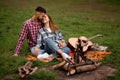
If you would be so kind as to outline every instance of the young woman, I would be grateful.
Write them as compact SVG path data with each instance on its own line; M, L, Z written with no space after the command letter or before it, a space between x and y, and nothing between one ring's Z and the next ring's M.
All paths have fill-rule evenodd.
M66 61L66 59L70 59L71 57L67 55L70 51L70 50L67 46L64 39L63 38L63 37L60 31L59 32L59 28L55 25L54 24L50 16L49 15L45 15L42 17L42 21L41 19L43 27L39 30L37 37L37 45L31 49L32 53L36 56L38 56L40 54L46 53L51 54L55 57L58 57L60 54Z

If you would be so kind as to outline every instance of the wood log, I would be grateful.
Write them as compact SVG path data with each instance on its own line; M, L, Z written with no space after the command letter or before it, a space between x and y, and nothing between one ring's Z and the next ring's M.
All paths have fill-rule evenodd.
M78 66L76 68L72 68L68 69L68 74L67 72L68 77L70 75L72 75L76 73L84 72L94 70L101 64L97 63L99 64L92 64L88 65Z
M64 61L60 63L53 66L53 69L57 69L60 68L66 64L66 61Z
M92 65L88 65L76 67L77 74L79 72L83 72L93 70L97 68L98 66L99 65L91 64Z
M28 61L24 66L26 68L30 68L32 66L32 62Z
M63 65L62 68L63 69L67 71L68 71L68 65L66 64L67 65Z
M29 70L32 66L32 62L28 61L23 67L24 70L26 74L29 74L31 72Z
M76 73L76 70L74 68L70 68L68 71L67 76L72 75Z
M20 66L19 68L18 66L19 75L21 78L25 77L25 71L24 71L22 66Z
M29 73L30 75L34 73L38 68L39 67L35 67L30 69L33 70Z
M72 68L80 66L89 65L94 63L91 62L86 62L88 63L82 62L81 63L72 65L70 67Z

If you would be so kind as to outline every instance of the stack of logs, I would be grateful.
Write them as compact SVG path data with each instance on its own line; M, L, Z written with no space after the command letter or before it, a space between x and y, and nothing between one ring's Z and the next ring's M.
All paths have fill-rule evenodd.
M32 64L32 62L29 61L23 66L18 67L19 74L20 78L24 78L25 76L33 74L38 68L39 67L34 67L33 69Z
M87 71L91 71L97 69L98 66L99 68L100 63L98 63L90 64L92 63L88 64L87 64L83 62L82 64L82 62L79 64L69 64L68 61L64 61L60 63L53 66L53 69L57 69L61 68L67 71L68 71L67 74L67 76L72 75L76 73L86 72Z

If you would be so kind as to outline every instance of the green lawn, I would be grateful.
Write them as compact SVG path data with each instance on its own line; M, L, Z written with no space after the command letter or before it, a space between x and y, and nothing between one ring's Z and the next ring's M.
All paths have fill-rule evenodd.
M34 13L34 9L38 6L42 6L46 8L49 15L51 15L55 24L58 25L66 41L71 37L78 37L82 35L87 36L85 37L90 37L99 33L104 35L104 38L94 40L95 43L98 43L102 45L108 46L110 50L112 53L111 55L107 56L103 62L104 65L109 65L117 69L116 76L107 78L106 80L120 80L120 29L120 0L0 0L0 79L2 79L5 75L14 74L16 74L14 76L9 79L12 80L18 80L17 74L17 70L18 66L25 64L26 61L25 58L28 54L28 49L27 45L25 41L22 47L19 57L14 57L12 56L21 28L23 22L28 19L31 18ZM54 76L55 72L46 71L46 72L37 71L34 75L27 77L26 80L37 80L54 80L57 78L55 77ZM52 65L56 63L56 61L54 62L46 63L42 63L36 60L33 64L39 67Z

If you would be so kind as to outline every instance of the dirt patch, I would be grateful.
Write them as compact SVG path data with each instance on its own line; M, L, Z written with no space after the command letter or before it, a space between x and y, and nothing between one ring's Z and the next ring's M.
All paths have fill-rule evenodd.
M76 75L69 76L65 75L67 74L67 71L61 70L57 70L57 73L55 75L58 80L103 80L108 77L113 76L115 76L115 71L117 70L109 66L102 66L100 67L99 67L95 70L87 72L75 74ZM17 74L7 74L0 80L4 80L11 79ZM51 66L48 67L41 68L39 69L45 71L48 70L53 70L52 67L53 66L50 67Z
M67 76L66 73L68 73L62 70L59 70L56 75L59 80L103 80L108 77L113 76L115 76L115 71L117 70L109 66L102 66L93 71L81 73L76 74L71 76Z
M11 79L16 75L14 74L7 74L0 80L4 80Z

